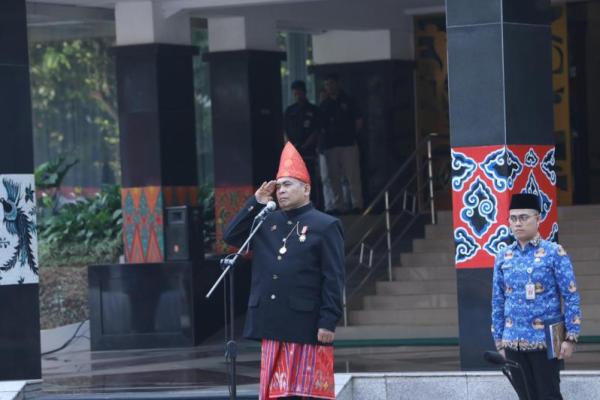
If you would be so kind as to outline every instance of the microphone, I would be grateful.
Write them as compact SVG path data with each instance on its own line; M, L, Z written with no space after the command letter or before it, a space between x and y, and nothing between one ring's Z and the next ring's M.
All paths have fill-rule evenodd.
M256 219L264 219L270 212L274 211L277 207L276 203L273 201L269 201L266 205L259 213L255 218Z
M499 353L494 351L486 351L483 356L484 360L492 364L501 365L506 365L516 367L518 367L518 364L510 360L508 360Z

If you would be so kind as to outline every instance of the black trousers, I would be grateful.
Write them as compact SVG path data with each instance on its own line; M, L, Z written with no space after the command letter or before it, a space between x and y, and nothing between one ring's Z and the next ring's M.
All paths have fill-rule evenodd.
M506 353L507 359L517 362L523 369L529 390L530 400L562 400L563 398L560 392L560 377L559 373L562 366L562 361L557 359L547 360L546 351L514 351L507 348ZM524 381L520 372L514 368L510 368L511 372L520 400L527 400Z

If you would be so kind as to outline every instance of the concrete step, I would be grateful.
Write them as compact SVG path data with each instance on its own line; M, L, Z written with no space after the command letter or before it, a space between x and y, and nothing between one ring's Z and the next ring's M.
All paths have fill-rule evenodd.
M596 261L600 263L600 247L592 246L594 247L585 247L577 247L565 248L568 254L572 261Z
M558 219L559 223L571 220L600 219L600 203L595 205L567 206L558 208ZM443 225L451 225L453 222L453 214L451 210L437 211L437 223Z
M452 225L453 223L453 215L452 211L438 211L436 215L436 218L437 224L444 225Z
M588 261L573 261L573 265L576 276L577 277L591 275L600 275L600 260L592 260Z
M593 220L591 221L587 220L585 221L570 221L567 223L563 223L559 225L559 238L563 235L592 235L596 236L600 235L600 220ZM453 239L453 229L452 225L425 225L425 239Z
M456 270L453 265L442 265L440 266L399 266L393 268L393 272L394 280L399 282L433 280L456 280ZM600 259L596 260L580 260L574 259L573 264L576 277L585 276L586 281L590 276L595 276L600 275Z
M586 219L562 221L563 222L559 221L559 236L561 233L568 234L573 233L577 234L586 233L600 233L600 220L598 216L590 216Z
M457 296L455 293L449 294L438 294L435 293L431 294L381 295L381 294L364 296L363 303L364 309L395 309L399 310L403 309L426 308L456 308L457 302ZM594 307L600 303L600 289L594 290L580 290L582 308L583 306L586 311L590 307ZM596 309L589 309L595 312ZM584 315L587 317L587 311Z
M450 238L432 239L413 239L413 253L445 252L454 253L455 249L455 244L451 236Z
M600 218L600 204L594 205L584 205L572 206L558 207L558 220L562 221L574 219L584 219L592 217L595 217L596 219Z
M577 247L596 246L600 246L600 234L588 234L584 235L574 234L566 234L562 232L559 232L559 243L564 246L568 252L570 248Z
M458 337L458 324L434 325L435 324L426 325L422 324L418 325L406 324L388 324L384 325L350 325L347 327L336 327L336 340L359 340L380 339L443 338L454 338ZM594 319L586 319L584 314L581 333L582 336L600 336L600 320Z
M403 266L393 268L393 276L395 281L430 280L446 279L451 280L456 279L456 270L453 266L435 267L407 267Z
M449 236L420 239L413 239L413 252L428 252L432 251L437 252L454 251L454 243L452 233ZM570 233L561 232L559 234L559 243L563 245L568 250L572 247L579 247L600 246L600 233L590 233L586 234Z
M577 283L579 290L600 290L600 275L590 275L584 277L586 278L582 279L577 279Z
M453 229L452 225L425 225L425 239L453 239Z
M457 291L456 280L430 280L426 281L393 282L376 282L376 293L379 295L397 295L420 294L455 294Z
M351 325L391 325L402 324L435 325L458 324L458 311L455 307L454 309L430 309L408 310L367 310L351 311L349 314L349 321Z
M438 295L443 294L452 295L456 295L457 291L457 287L456 280L420 280L422 281L388 282L382 281L376 283L376 296L393 296L416 295ZM578 287L582 294L582 302L589 303L599 302L600 298L600 275L590 275L578 280Z
M584 336L600 336L600 320L598 319L586 319L585 314L582 322L581 331L581 335Z
M421 339L426 338L454 338L458 337L458 328L457 324L451 325L421 325L417 326L405 324L406 325L373 325L338 327L336 329L336 340L358 340L381 339L406 339L417 338Z
M599 304L600 302L600 288L593 290L580 290L581 303L584 304Z
M431 251L426 253L407 253L401 254L401 260L400 258L401 265L405 266L418 267L429 267L448 266L454 264L454 252L435 252Z
M457 294L416 294L414 295L402 295L398 296L376 295L365 296L363 303L365 310L375 309L390 310L415 309L430 308L436 308L445 309L457 307Z
M596 321L600 322L600 305L597 303L583 303L582 301L581 308L584 321Z

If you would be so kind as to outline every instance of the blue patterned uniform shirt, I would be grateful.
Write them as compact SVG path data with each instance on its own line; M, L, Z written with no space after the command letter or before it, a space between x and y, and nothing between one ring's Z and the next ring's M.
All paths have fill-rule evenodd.
M567 339L577 341L580 331L581 316L579 295L571 261L562 246L542 239L538 236L521 248L516 241L498 254L494 265L492 301L492 333L497 349L507 348L524 351L545 349L544 320L561 316L561 296L563 300L563 308ZM535 285L535 299L526 300L526 285L530 282Z

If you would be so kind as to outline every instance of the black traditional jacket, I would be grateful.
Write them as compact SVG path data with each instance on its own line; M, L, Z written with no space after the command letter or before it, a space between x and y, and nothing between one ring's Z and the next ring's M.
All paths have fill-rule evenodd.
M342 293L345 275L343 233L341 224L338 219L314 209L311 203L299 208L287 211L277 210L268 215L265 221L251 242L252 262L252 278L244 336L251 339L272 339L286 342L316 344L318 328L323 328L333 331L342 315ZM224 241L235 246L241 246L249 234L254 218L264 206L251 197L230 223L224 233Z

